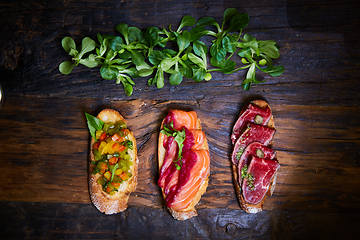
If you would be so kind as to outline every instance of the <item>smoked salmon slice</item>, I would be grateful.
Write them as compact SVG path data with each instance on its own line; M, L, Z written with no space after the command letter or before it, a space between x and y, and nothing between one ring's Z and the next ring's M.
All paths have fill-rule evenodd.
M172 115L171 120L173 121L174 127L176 130L180 130L184 127L186 127L188 129L196 129L197 127L197 115L195 111L185 112L187 111L177 110L170 110L170 114Z
M210 173L210 157L205 133L201 129L200 122L195 111L188 112L179 110L170 110L168 114L163 121L159 138L159 168L160 174L158 184L161 187L166 204L169 210L175 219L184 220L197 215L196 211L194 206L198 203L202 194L205 192L208 184L208 177ZM181 155L179 152L179 144L181 144L182 148Z
M169 203L169 207L177 211L184 209L188 206L198 191L201 184L203 180L207 178L209 174L209 169L210 159L209 152L205 150L198 150L192 152L196 157L190 156L193 154L186 154L184 157L184 163L183 167L187 170L185 171L181 171L179 177L181 180L179 183L175 193L171 195L166 199Z

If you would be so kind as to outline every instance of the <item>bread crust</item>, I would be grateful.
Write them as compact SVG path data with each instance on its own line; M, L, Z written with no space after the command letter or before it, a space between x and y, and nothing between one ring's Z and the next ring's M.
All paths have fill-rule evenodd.
M114 195L110 195L106 193L102 190L102 186L97 183L97 179L102 175L100 174L92 174L93 169L90 163L89 168L89 187L90 197L92 202L97 209L101 212L105 214L115 214L126 210L129 197L130 193L135 191L137 183L138 162L136 140L132 132L130 130L129 137L133 144L133 150L128 149L128 152L131 157L133 164L130 169L132 174L131 178L121 184L117 191ZM96 117L100 119L106 123L112 122L116 122L121 120L126 123L126 121L118 111L111 109L103 109ZM92 137L90 145L90 162L94 160L94 156L92 152L92 148L95 141Z
M186 220L195 216L197 216L197 212L195 208L195 205L200 201L201 197L206 191L208 185L209 177L209 173L206 178L201 184L199 189L197 193L191 202L188 207L180 211L176 211L171 208L167 208L173 217L177 220ZM166 151L164 147L163 148L163 143L165 135L160 132L159 134L158 145L158 167L160 173L160 171L165 157L165 153ZM203 150L209 151L208 142L207 144L207 140L205 137L204 142L204 143L201 148ZM202 130L201 126L201 122L199 118L196 125L196 129L201 130ZM164 193L164 189L161 189L162 191L163 198L165 199L166 195ZM162 130L165 118L162 122L160 129Z
M233 179L235 190L239 204L242 209L248 213L256 213L262 211L264 202L267 196L271 196L275 188L276 182L276 178L277 174L276 173L271 181L269 189L266 194L265 196L260 203L256 204L250 204L245 201L243 197L241 187L239 183L239 176L237 166L238 165L232 164L232 171ZM263 100L253 100L255 101L251 101L251 103L260 107L263 108L267 107L267 106L271 109L267 102ZM268 127L275 128L275 125L273 115L272 115L267 125ZM272 143L268 144L271 145Z

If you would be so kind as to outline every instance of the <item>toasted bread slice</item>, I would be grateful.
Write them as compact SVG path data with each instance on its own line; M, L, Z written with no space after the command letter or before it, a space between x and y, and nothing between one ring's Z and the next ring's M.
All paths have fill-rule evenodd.
M266 198L266 196L271 196L275 188L276 182L277 173L276 173L271 181L269 189L266 195L259 204L250 204L245 201L243 197L241 187L239 184L239 176L237 166L238 165L232 164L233 180L237 197L241 208L248 213L256 213L262 211L264 202ZM251 103L260 107L264 108L268 106L270 107L266 101L262 100L255 100L251 102ZM275 128L274 119L272 115L267 125L268 127Z
M135 191L137 183L138 162L137 153L136 140L131 130L129 134L129 138L133 143L133 149L127 149L133 163L130 169L132 176L127 180L121 183L120 186L115 194L111 195L103 191L101 185L97 183L98 178L102 175L98 173L92 174L93 170L90 163L89 172L89 187L90 197L92 202L99 211L108 214L113 214L121 212L126 209L130 193ZM104 109L96 116L101 120L106 123L114 123L118 121L125 121L121 114L115 110L111 109ZM92 151L95 141L96 140L92 139L90 145L90 160L94 162L94 156Z
M206 178L201 184L198 191L187 208L180 211L176 211L173 209L168 207L168 209L171 214L175 219L180 220L186 220L195 216L197 216L197 212L195 208L195 205L200 201L201 197L206 191L208 185L209 177L209 173ZM159 134L158 147L158 167L160 172L165 156L166 149L163 147L163 143L165 136L165 135L161 133ZM201 148L203 150L209 151L208 143L206 137ZM201 123L199 118L196 125L196 129L201 130ZM163 198L165 199L166 196L164 192L164 189L162 189ZM163 128L164 120L163 121L160 129L162 129Z

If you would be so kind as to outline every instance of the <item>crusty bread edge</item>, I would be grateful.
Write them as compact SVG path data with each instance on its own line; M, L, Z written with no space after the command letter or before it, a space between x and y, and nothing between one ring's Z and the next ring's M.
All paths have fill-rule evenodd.
M241 187L239 184L239 176L237 166L238 165L232 164L233 180L235 188L236 195L239 202L239 204L242 209L248 213L256 213L262 211L264 202L267 196L271 196L275 188L277 176L277 172L271 181L269 190L267 192L265 196L260 203L256 204L250 204L245 201L243 197ZM252 103L260 107L264 108L268 106L271 109L267 102L263 100L255 100L250 103ZM275 125L273 115L272 115L267 125L268 127L275 128Z
M197 193L187 208L181 211L176 211L171 208L167 208L173 217L177 220L186 220L195 216L197 216L197 212L195 208L195 205L200 201L201 197L206 191L208 185L209 177L210 176L207 176L200 186L200 187ZM158 147L158 165L159 173L164 159L165 157L165 148L163 147L163 143L164 137L165 135L160 132L159 134ZM206 137L203 145L202 149L209 151L208 143ZM201 122L199 118L198 117L197 125L198 126L196 126L198 130L202 130L201 126ZM163 198L165 199L165 195L163 189L161 189L162 191ZM164 128L163 127L164 121L163 119L160 129Z
M101 186L97 183L97 179L102 175L99 174L93 175L92 172L91 163L89 166L89 187L90 197L92 202L97 209L101 212L105 214L115 214L126 210L129 197L130 193L135 191L137 183L138 167L137 148L136 144L136 140L131 130L129 135L130 139L133 143L133 150L128 149L130 155L133 160L133 164L131 168L132 177L128 180L122 183L119 188L119 191L112 195L107 194L103 191ZM97 117L105 122L126 121L118 111L111 109L104 109L99 113ZM92 146L95 142L94 139L91 139L90 148L90 162L94 160L94 157L92 151Z

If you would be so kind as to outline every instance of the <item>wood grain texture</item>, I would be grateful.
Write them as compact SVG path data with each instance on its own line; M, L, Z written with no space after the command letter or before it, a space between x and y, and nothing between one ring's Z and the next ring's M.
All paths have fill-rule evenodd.
M233 189L230 165L231 145L229 136L231 128L239 110L237 105L221 109L219 102L173 101L157 101L143 100L103 102L99 99L84 100L77 98L40 98L26 97L22 99L8 98L0 114L0 152L2 160L0 182L7 183L0 186L1 192L0 199L4 201L57 202L67 202L88 203L87 175L88 147L89 136L83 112L97 113L92 110L110 106L118 110L126 118L138 142L139 172L138 186L135 194L131 195L129 202L130 206L145 206L159 208L163 206L159 189L156 183L158 177L156 152L158 131L162 119L170 108L194 109L203 123L203 127L208 139L211 158L211 172L209 186L200 203L198 208L239 208ZM360 107L315 106L277 105L270 102L277 127L274 143L281 166L274 196L265 202L265 209L283 208L316 209L328 208L333 209L350 207L357 208L360 198L359 191L353 192L360 186L360 179L356 177L360 174L359 161L359 153L351 150L360 148L358 118L352 114L359 111Z
M312 1L308 0L244 1L169 1L165 0L135 1L72 0L66 1L0 1L0 83L5 92L5 100L0 106L0 218L5 229L0 238L33 239L69 238L76 239L160 238L267 239L336 239L351 238L359 234L358 225L360 213L360 107L360 47L360 22L358 17L359 1L351 0ZM147 86L145 78L138 78L133 96L126 97L121 86L100 79L99 70L79 67L66 77L58 72L59 63L68 58L61 47L61 38L70 35L79 43L83 36L95 37L97 32L114 34L114 25L123 22L139 27L177 25L184 14L196 17L212 16L220 22L225 8L233 7L250 15L250 22L245 31L260 39L273 39L279 43L281 56L277 62L285 67L285 73L279 77L259 76L264 82L245 92L240 88L245 72L228 75L215 72L211 81L199 83L186 80L179 86L166 85L162 90ZM208 140L211 158L211 169L209 187L199 203L199 217L181 224L172 221L165 209L160 190L156 184L158 178L156 149L158 132L161 120L170 108L194 110L198 113ZM89 137L83 112L95 114L105 107L116 108L126 118L137 139L139 156L139 183L136 191L129 200L130 209L124 213L108 218L101 214L90 204L87 182L87 166L89 147ZM281 167L274 195L264 203L265 212L255 215L244 214L239 208L231 178L230 159L231 147L230 132L242 107L249 101L258 97L268 101L273 111L277 128L274 141Z

